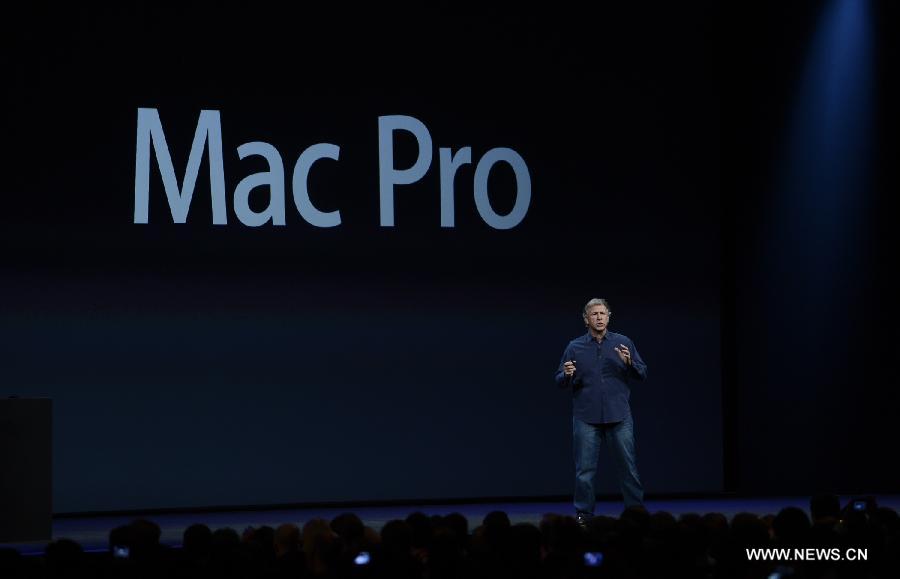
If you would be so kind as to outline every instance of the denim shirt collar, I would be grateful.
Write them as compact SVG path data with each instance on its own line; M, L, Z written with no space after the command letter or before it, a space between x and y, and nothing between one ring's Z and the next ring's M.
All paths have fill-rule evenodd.
M589 330L587 333L583 335L582 340L585 343L589 343L593 342L599 344L603 342L598 342L591 334ZM608 340L613 333L608 328L603 340L604 341Z

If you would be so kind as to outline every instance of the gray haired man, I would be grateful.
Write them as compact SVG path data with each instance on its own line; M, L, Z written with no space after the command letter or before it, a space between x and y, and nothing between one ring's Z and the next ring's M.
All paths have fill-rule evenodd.
M586 334L572 340L566 348L555 376L556 383L561 387L571 388L573 399L573 434L576 477L574 499L577 520L582 527L593 514L596 500L594 484L601 443L608 443L615 464L625 506L641 506L643 502L643 488L637 471L633 424L629 403L631 383L646 379L647 368L631 339L624 335L609 331L608 326L612 313L606 299L590 299L583 309L583 318L588 330Z

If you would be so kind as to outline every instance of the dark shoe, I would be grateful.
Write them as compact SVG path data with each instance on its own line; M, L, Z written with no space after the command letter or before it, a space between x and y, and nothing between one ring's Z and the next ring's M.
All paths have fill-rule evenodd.
M576 522L582 530L587 530L588 525L592 515L585 513L580 512L576 514Z

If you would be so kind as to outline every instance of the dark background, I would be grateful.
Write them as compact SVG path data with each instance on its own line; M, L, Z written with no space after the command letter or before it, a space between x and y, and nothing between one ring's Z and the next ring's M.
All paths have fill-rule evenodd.
M808 2L761 4L752 11L721 13L723 110L723 195L728 197L723 225L726 280L723 303L725 368L726 425L726 486L745 493L896 492L900 486L900 468L892 456L896 441L897 376L895 369L898 313L896 296L898 156L897 4L892 2ZM817 39L830 10L850 7L866 14L872 58L853 67L872 67L871 82L852 86L870 99L866 109L872 126L867 138L841 143L847 156L859 152L869 165L854 175L858 180L834 188L841 205L830 215L814 200L786 196L781 176L790 158L783 152L796 116L815 105L802 90ZM795 184L793 190L817 191L819 184L812 179ZM836 46L835 60L846 54ZM828 173L828 165L816 169Z
M589 18L564 3L539 9L437 5L421 8L288 10L264 3L178 7L74 8L28 14L8 26L2 245L3 389L8 394L52 396L55 406L55 511L314 502L566 495L571 489L570 401L550 381L565 343L582 330L578 309L591 296L612 301L614 330L631 335L650 367L650 379L632 393L643 479L649 493L740 491L748 493L896 491L897 467L883 458L895 382L885 367L896 342L886 322L896 317L886 280L891 269L889 195L897 137L880 129L866 206L860 244L840 256L808 243L797 252L856 266L835 304L824 286L785 289L784 263L772 257L795 240L774 235L778 147L794 105L790 97L821 7L815 2L732 14L710 5L601 5ZM421 183L396 189L396 228L378 227L377 116L406 113L426 123L436 147L472 147L473 162L493 146L510 146L525 158L532 176L532 202L524 222L510 231L492 230L479 219L470 195L474 164L461 169L456 180L456 229L440 229L437 154ZM136 108L157 107L180 179L201 108L221 110L229 225L211 226L207 163L202 164L187 225L172 225L158 173L151 178L150 224L132 224ZM246 228L233 215L231 195L239 179L265 166L237 159L236 146L256 139L275 144L285 161L287 226ZM341 161L316 164L310 182L313 200L322 210L341 209L343 224L322 230L304 223L292 206L289 176L298 152L318 141L341 145ZM490 180L491 199L500 214L511 208L514 180L499 164ZM890 84L878 87L877 118L886 120ZM606 460L600 490L615 491ZM892 8L878 4L880 24ZM879 80L890 63L878 60Z

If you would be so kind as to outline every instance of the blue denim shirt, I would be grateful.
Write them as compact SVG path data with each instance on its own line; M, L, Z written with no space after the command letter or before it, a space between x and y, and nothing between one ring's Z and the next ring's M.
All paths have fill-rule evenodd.
M646 379L647 368L632 341L624 335L608 331L599 343L589 332L571 341L566 348L554 379L559 387L572 387L574 418L593 424L620 422L630 415L630 382ZM632 358L632 366L626 366L614 348L622 344L628 347ZM562 369L565 361L574 361L576 368L574 376L566 377Z

